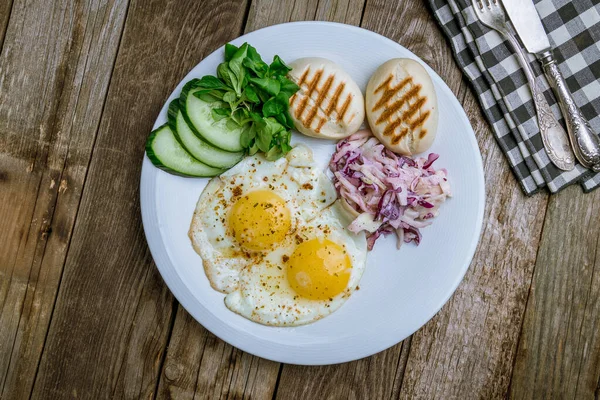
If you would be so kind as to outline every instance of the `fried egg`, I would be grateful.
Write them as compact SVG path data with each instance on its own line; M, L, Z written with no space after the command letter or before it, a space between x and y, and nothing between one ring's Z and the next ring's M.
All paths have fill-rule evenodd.
M356 288L364 270L367 248L364 234L355 235L345 229L352 217L339 204L334 186L322 171L315 166L310 148L298 144L285 157L273 162L256 155L245 159L233 168L209 182L199 199L189 232L193 247L202 259L205 272L213 288L226 294L225 305L232 311L261 324L279 326L291 326L305 324L320 319L338 309Z

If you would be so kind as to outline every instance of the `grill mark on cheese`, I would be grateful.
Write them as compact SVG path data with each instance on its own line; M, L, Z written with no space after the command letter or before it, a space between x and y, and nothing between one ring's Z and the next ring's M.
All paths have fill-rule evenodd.
M397 127L403 124L403 122L407 123L412 131L418 127L422 126L423 124L430 114L430 111L426 111L414 121L403 121L399 118L389 124L384 130L383 134L386 136L390 135L394 132ZM395 145L405 136L409 133L408 128L404 127L400 133L396 135L392 135L391 143ZM427 131L423 128L419 134L419 138L422 139L426 135Z
M303 96L305 97L301 97L300 102L297 108L296 109L294 114L297 119L301 119L300 118L304 111L307 105L308 101L308 96ZM300 86L304 83L305 83L307 77L310 71L310 68L306 68L302 74L297 84L299 86ZM293 99L290 104L294 104L294 102L296 98L296 94L294 94L292 98Z
M342 106L341 110L338 112L339 116L339 120L343 120L346 113L352 100L352 95L349 94L344 103Z
M310 127L313 121L316 116L319 109L321 108L322 104L326 97L332 85L334 78L333 74L329 76L322 87L318 92L318 96L313 107L309 112L305 120L302 122L305 127Z
M411 130L412 131L423 124L430 114L429 110L425 112L414 121L407 121ZM405 126L399 134L393 135L391 140L391 144L395 145L399 143L402 138L408 134L409 130ZM388 135L392 134L396 127L402 123L399 118L392 123L387 126L390 126L397 123L390 132L386 133L387 127L384 131L384 135ZM419 134L419 138L422 139L426 135L427 131L424 129L422 129Z
M320 118L317 128L316 127L315 132L320 133L320 131L326 122L326 119L324 118Z
M388 88L389 83L390 83L393 78L393 75L390 74L386 80L378 87L376 89L374 92L374 93L378 93L379 91L385 89L383 88Z
M412 77L408 77L404 79L394 87L390 87L389 84L393 78L391 74L387 80L382 83L375 91L377 94L380 90L384 90L381 97L377 102L371 111L375 111L386 105L389 100L391 99L407 85L412 82Z
M331 99L327 109L325 111L326 116L330 116L333 111L337 109L337 104L343 91L345 87L345 82L341 82L336 89Z
M430 114L430 111L428 110L422 114L421 115L420 117L413 121L409 122L411 130L412 129L413 130L422 125L423 125L426 120Z
M386 136L391 135L397 127L401 125L402 124L402 120L400 119L396 119L388 124L385 128L383 132L383 135Z
M421 96L420 93L422 86L419 84L413 86L399 99L388 105L388 102L396 95L407 85L412 83L412 77L407 77L394 87L389 86L394 76L390 74L386 80L373 92L376 93L383 91L381 97L371 111L376 111L385 106L385 109L376 121L376 124L387 123L383 131L383 136L391 136L391 145L397 145L408 133L423 125L431 113L428 110L420 114L416 119L411 120L421 109L427 101L427 97ZM408 103L407 109L403 111L398 117L392 120L393 116L401 110ZM422 129L418 135L421 139L426 135L427 131ZM395 133L397 128L404 125L404 127L399 133ZM413 105L409 102L414 99Z
M398 135L394 135L391 140L391 143L394 145L398 144L403 137L408 133L408 129L404 128Z
M321 78L323 73L322 69L317 70L317 71L311 80L307 83L307 78L310 71L310 67L307 67L304 71L300 78L298 82L298 87L305 83L307 84L307 91L302 98L298 107L295 112L295 116L305 127L309 128L312 121L316 115L318 110L318 106L315 106L308 110L307 116L303 120L302 116L308 105L308 101L312 93L316 90ZM321 93L318 91L316 92L319 93L319 97L321 97Z
M343 121L346 114L352 102L353 98L352 94L349 94L340 108L338 108L346 83L341 81L336 87L326 108L322 108L327 97L330 91L334 85L335 75L330 74L320 88L319 85L323 76L323 69L319 69L309 81L308 77L311 70L308 66L303 72L297 83L301 88L301 92L293 95L290 99L290 104L294 106L296 99L300 100L295 110L294 115L303 126L310 129L316 119L318 122L315 132L319 133L327 121L327 118L318 116L319 109L329 118L335 110L337 114L336 122ZM314 105L309 105L309 100L315 91L318 95L316 99ZM354 115L349 118L353 119Z
M320 107L323 102L325 99L333 83L334 77L333 75L329 75L329 76L325 82L319 93L319 95L316 102L316 106Z
M305 82L306 78L307 77L309 72L310 72L310 68L306 68L302 75L301 76L297 84L299 86L300 86Z
M312 93L317 87L318 83L319 83L323 73L322 69L317 70L317 71L308 85L308 91L307 96L310 97ZM309 70L309 68L306 69Z
M299 120L304 111L308 103L308 97L306 96L300 100L300 103L297 109L296 108L295 117Z
M312 122L316 116L318 111L318 107L316 106L312 106L314 107L310 109L305 119L301 121L305 127L309 128L310 127Z
M418 96L419 92L421 88L421 85L415 85L408 91L399 99L388 106L386 108L382 113L378 119L376 120L376 124L380 124L382 122L386 120L399 110L414 97ZM415 111L413 110L414 106L410 106L409 102L409 109L403 112L403 114L399 117L404 120L409 119L406 115L408 113L414 114ZM422 97L418 97L416 104L418 103L421 98Z
M424 97L417 97L417 101L412 105L410 106L408 110L405 111L404 116L403 114L404 119L408 120L412 118L420 109L425 103L428 100Z

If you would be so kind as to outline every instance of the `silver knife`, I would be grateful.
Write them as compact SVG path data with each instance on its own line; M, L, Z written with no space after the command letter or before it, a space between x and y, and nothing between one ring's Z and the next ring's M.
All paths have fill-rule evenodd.
M501 3L496 0L472 0L473 8L480 22L500 33L507 40L513 48L525 75L532 93L532 98L536 111L540 134L544 148L550 161L559 169L569 171L575 169L575 157L570 145L568 134L556 120L539 84L532 68L529 63L528 55L516 38L507 13Z
M552 54L548 38L534 4L532 0L502 0L511 21L527 50L535 55L541 62L545 73L558 99L560 107L565 118L570 141L577 158L584 167L590 168L596 172L600 172L600 140L578 108L571 94Z

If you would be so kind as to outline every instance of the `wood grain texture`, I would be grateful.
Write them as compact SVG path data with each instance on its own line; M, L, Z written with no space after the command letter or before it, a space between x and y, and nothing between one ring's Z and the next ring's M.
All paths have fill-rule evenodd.
M12 6L13 0L5 0L0 3L0 52L3 46L4 36L8 23Z
M600 193L584 194L579 187L574 186L550 198L532 285L520 339L510 392L512 397L521 399L550 398L593 399L600 376L600 259L598 255L600 232Z
M210 333L191 317L181 306L178 311L164 367L162 373L157 398L184 399L217 399L238 398L271 399L277 379L280 364L249 355L227 344Z
M5 224L0 232L0 398L22 398L30 393L46 336L87 169L124 20L127 3L107 1L90 1L77 3L40 1L27 3L16 0L0 58L0 219Z
M408 351L408 346L403 348L403 343L398 344L387 350L367 358L343 364L316 367L289 365L284 365L277 391L277 399L351 399L355 400L366 399L382 399L391 397L395 387L400 381L405 357L401 357L402 353Z
M317 10L318 0L307 0L303 1L289 0L252 0L244 31L247 33L264 27L286 22L309 20L314 20Z
M138 193L141 162L145 141L154 121L168 94L185 73L199 60L217 47L210 44L237 35L231 28L231 21L237 19L238 5L230 2L160 1L140 1L130 4L122 38L91 163L52 321L33 392L33 398L148 398L154 395L161 362L172 323L174 301L152 262L142 230ZM180 10L186 10L184 19Z
M314 19L318 21L326 21L343 23L353 25L360 25L362 15L365 5L366 0L319 0Z
M318 20L358 25L360 22L365 0L309 0L305 1L287 0L280 1L276 0L256 0L252 2L245 29L245 34L264 27L287 22L310 20Z

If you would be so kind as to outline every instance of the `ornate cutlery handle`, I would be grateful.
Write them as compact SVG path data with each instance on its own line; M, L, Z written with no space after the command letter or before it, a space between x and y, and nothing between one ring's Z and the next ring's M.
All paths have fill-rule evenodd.
M560 107L565 118L570 140L575 152L577 158L583 166L590 168L596 172L600 172L600 141L597 134L593 131L588 121L584 118L576 104L557 65L555 60L550 51L542 53L539 57L547 77L558 98Z
M549 159L561 170L570 170L574 169L575 159L569 144L569 140L566 133L554 116L549 105L546 100L540 87L538 86L534 72L529 64L527 56L512 32L508 31L502 32L514 48L517 56L523 68L531 89L538 118L538 122L543 144Z

